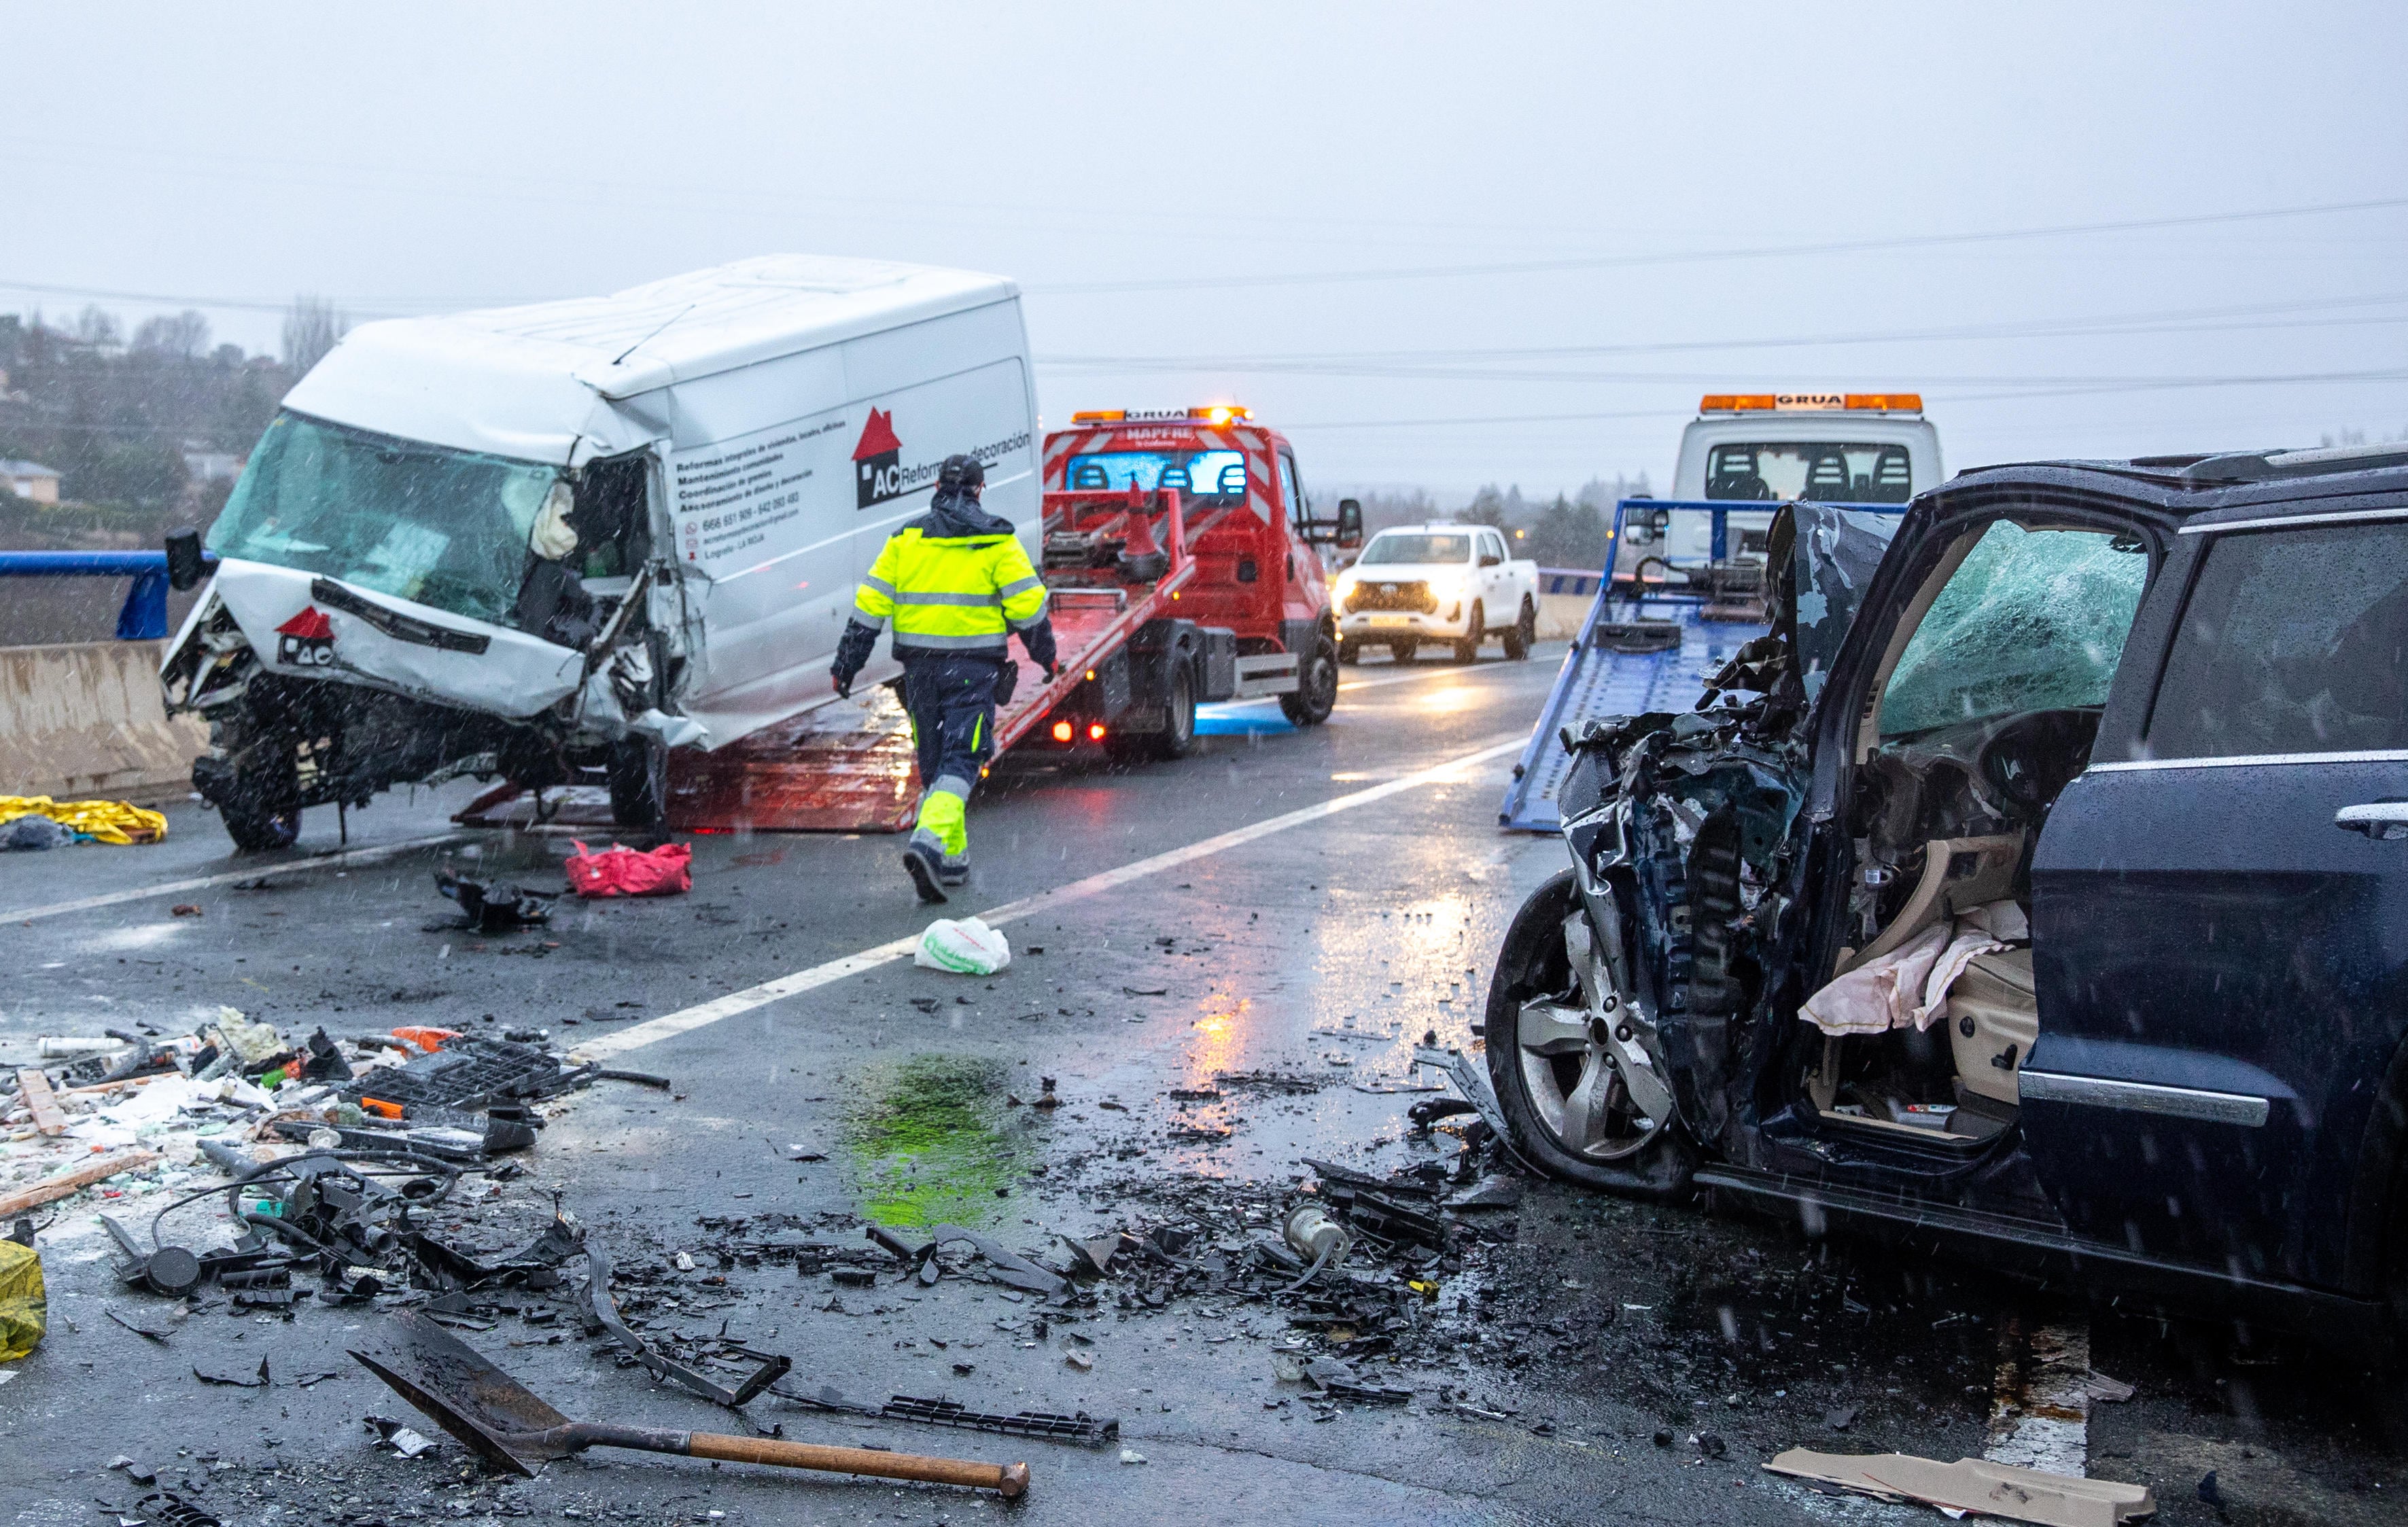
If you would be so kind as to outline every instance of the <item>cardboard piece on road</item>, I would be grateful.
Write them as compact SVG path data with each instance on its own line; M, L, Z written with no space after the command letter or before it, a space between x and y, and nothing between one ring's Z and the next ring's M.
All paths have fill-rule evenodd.
M1763 1465L1767 1470L1892 1500L1913 1500L1952 1511L1972 1512L2051 1527L2110 1527L2153 1515L2157 1506L2145 1486L2059 1476L1971 1458L1950 1463L1903 1454L1830 1455L1795 1448Z
M43 1135L54 1136L63 1133L66 1126L65 1117L43 1071L33 1066L18 1070L20 1095L31 1112L37 1131Z
M0 1197L0 1220L65 1196L93 1183L159 1160L157 1151L139 1149L115 1152L88 1163L50 1177Z

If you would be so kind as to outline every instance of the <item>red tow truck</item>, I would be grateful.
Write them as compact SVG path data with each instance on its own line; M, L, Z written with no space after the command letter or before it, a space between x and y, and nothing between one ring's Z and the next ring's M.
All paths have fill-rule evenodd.
M1275 695L1293 724L1317 725L1331 714L1339 682L1337 629L1318 548L1361 545L1360 505L1342 499L1333 519L1312 517L1289 441L1234 405L1177 410L1081 413L1045 439L1041 558L1061 667L1050 685L1015 646L1016 690L996 715L996 754L1035 735L1035 746L1067 749L1099 745L1117 759L1178 758L1191 749L1198 703ZM669 767L669 825L691 832L904 830L920 794L907 718L883 686L852 702L829 705L708 753L672 753ZM459 820L487 825L608 822L607 804L564 798L549 808L506 785L475 802Z
M1342 499L1333 520L1313 518L1289 441L1240 407L1220 405L1177 410L1115 410L1074 413L1069 429L1048 434L1044 451L1046 534L1044 575L1052 588L1078 576L1078 521L1116 495L1176 492L1180 498L1193 579L1171 592L1176 608L1160 611L1209 632L1226 632L1233 643L1238 696L1277 695L1291 723L1317 726L1334 707L1339 678L1337 625L1318 548L1361 545L1360 505ZM1068 704L1107 726L1101 739L1110 742L1114 694L1072 694ZM1153 724L1143 706L1122 723L1134 738ZM1160 757L1185 751L1184 742L1160 738L1151 748ZM1208 684L1196 692L1207 701L1229 697Z

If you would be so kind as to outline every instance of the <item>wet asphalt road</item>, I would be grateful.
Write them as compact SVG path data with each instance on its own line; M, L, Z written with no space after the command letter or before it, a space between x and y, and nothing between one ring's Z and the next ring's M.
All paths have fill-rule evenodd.
M460 1207L466 1231L495 1246L539 1229L555 1195L627 1264L661 1263L649 1318L747 1336L855 1398L942 1393L977 1407L1111 1414L1143 1458L925 1427L859 1425L766 1398L752 1412L790 1437L1031 1463L1031 1496L1013 1508L958 1492L598 1451L523 1483L480 1476L453 1447L411 1463L372 1449L359 1418L399 1403L342 1356L380 1317L318 1306L291 1320L203 1309L160 1344L123 1329L85 1199L45 1234L53 1334L4 1388L0 1522L85 1523L140 1493L105 1465L130 1453L232 1522L554 1519L658 1521L1910 1521L1928 1511L1818 1495L1756 1467L1782 1448L1979 1455L2003 1321L2062 1312L1975 1269L1808 1241L1791 1228L1536 1188L1433 1313L1460 1333L1454 1351L1389 1375L1417 1400L1318 1420L1272 1373L1277 1318L1205 1300L1117 1308L1038 1334L1025 1302L968 1278L854 1290L777 1264L720 1266L780 1215L830 1242L859 1242L858 1216L969 1224L1030 1251L1122 1225L1142 1202L1293 1183L1307 1154L1381 1174L1455 1155L1459 1140L1406 1124L1409 1049L1423 1031L1468 1046L1496 945L1520 899L1562 864L1555 841L1499 835L1494 809L1561 649L1529 663L1354 668L1329 727L1215 735L1186 761L1119 773L1084 758L1010 762L973 807L974 884L954 913L1040 901L1006 921L1017 960L991 981L885 963L614 1053L612 1063L669 1076L669 1094L609 1082L564 1102L523 1176ZM180 808L167 845L0 861L0 1056L29 1055L32 1036L141 1018L168 1029L227 1003L288 1031L543 1027L561 1044L626 1047L645 1023L913 935L924 923L884 836L699 836L687 898L566 906L549 931L487 938L446 929L429 872L441 863L552 885L566 838L452 829L466 785L382 801L352 818L350 861L274 875L275 858L231 860L213 818ZM2092 1318L2093 1363L2139 1393L2092 1411L2091 1472L2153 1485L2164 1521L2380 1522L2408 1520L2401 1391L2277 1344L2237 1355L2232 1332L2115 1320ZM506 1315L472 1340L571 1416L707 1430L725 1414L596 1357L580 1337ZM1170 1099L1230 1072L1312 1077L1319 1090ZM265 1355L282 1380L260 1391L198 1381ZM1186 858L1118 885L1089 878L1186 849ZM332 812L316 812L298 854L335 849ZM1027 1109L1049 1076L1065 1106ZM2196 1498L2214 1467L2225 1506ZM1489 1417L1441 1406L1441 1384ZM212 1234L206 1206L175 1222Z

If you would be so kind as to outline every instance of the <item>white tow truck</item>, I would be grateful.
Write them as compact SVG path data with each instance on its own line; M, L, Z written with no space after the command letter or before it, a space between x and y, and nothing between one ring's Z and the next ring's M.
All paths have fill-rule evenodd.
M1339 610L1340 662L1356 664L1365 646L1386 646L1397 662L1411 662L1423 643L1450 645L1458 663L1472 663L1484 640L1498 638L1508 660L1526 659L1536 637L1539 576L1535 561L1512 557L1502 532L1486 525L1444 522L1386 528L1372 537L1352 567L1337 578L1332 596Z

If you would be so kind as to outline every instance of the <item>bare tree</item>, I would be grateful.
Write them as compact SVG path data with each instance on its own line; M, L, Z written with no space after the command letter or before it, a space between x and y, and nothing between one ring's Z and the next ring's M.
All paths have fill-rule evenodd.
M122 342L122 331L115 316L93 305L86 307L74 321L73 337L80 343L97 348L114 348Z
M295 378L306 373L334 348L349 326L349 320L323 298L305 294L296 297L289 308L282 323L282 349L287 368Z
M156 317L144 321L136 330L132 345L133 350L187 359L200 355L208 347L209 324L199 312L188 309L177 315Z

